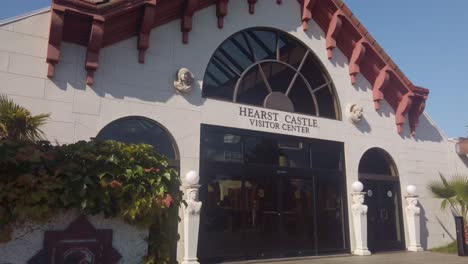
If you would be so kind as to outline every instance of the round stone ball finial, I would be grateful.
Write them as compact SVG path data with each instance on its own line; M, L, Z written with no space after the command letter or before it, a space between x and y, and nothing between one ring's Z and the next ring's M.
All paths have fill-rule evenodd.
M358 181L357 181L353 183L351 187L352 187L352 191L357 193L358 192L362 192L364 188L364 186L362 182Z
M192 171L187 172L185 176L186 183L191 186L197 185L199 182L199 176L198 172L192 170Z
M408 185L406 188L406 190L408 194L409 195L413 196L416 195L416 190L417 190L416 186L412 185Z

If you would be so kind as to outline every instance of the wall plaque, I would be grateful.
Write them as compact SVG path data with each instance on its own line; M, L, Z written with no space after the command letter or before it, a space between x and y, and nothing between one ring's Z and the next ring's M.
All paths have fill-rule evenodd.
M52 263L59 264L98 264L102 263L111 264L116 264L121 258L120 253L112 247L113 231L110 229L95 229L85 216L80 216L75 221L70 224L68 228L62 231L46 231L44 235L43 248L41 251L28 261L28 264L48 264Z

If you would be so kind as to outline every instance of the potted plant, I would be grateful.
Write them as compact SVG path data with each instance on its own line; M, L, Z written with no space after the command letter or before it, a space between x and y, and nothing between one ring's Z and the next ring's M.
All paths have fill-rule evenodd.
M449 208L454 215L457 229L457 234L458 252L459 256L468 256L468 227L467 223L468 209L468 175L455 175L447 179L441 174L440 175L441 181L433 182L429 184L429 188L435 197L442 199L441 206L443 210Z

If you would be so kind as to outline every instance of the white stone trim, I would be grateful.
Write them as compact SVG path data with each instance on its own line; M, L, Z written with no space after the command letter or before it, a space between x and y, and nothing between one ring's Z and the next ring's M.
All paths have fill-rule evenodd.
M0 26L2 26L19 21L33 16L49 12L51 7L49 6L43 8L29 12L16 16L2 20L0 20Z

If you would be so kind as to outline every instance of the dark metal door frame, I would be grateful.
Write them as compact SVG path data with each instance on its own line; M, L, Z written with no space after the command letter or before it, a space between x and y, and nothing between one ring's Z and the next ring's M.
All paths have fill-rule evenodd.
M200 149L201 153L200 158L200 171L201 173L207 169L208 164L205 160L205 154L204 133L211 132L239 133L244 136L264 134L267 136L272 136L277 139L296 139L304 142L319 141L325 141L308 138L303 138L295 136L290 136L257 131L252 131L240 129L215 126L211 125L202 125L201 130L201 145ZM317 186L317 177L322 170L312 169L287 168L278 166L272 176L277 181L292 174L303 179L307 179L312 182L313 198L317 199L318 195L316 190ZM338 172L343 176L342 189L342 206L344 234L343 239L344 246L341 253L350 253L349 238L349 225L347 209L346 173L345 170ZM318 225L318 216L317 201L313 201L314 233L314 245L313 254L305 254L302 256L318 255L319 253ZM261 167L260 165L236 164L240 166L243 175L242 180L242 187L244 190L245 179L247 172L256 166ZM243 244L242 249L244 253L237 256L223 258L223 260L227 259L244 260L250 259L252 256L248 255L244 245ZM265 256L265 258L294 257L286 252L276 252L271 256ZM201 182L202 186L205 183L202 175ZM204 199L203 191L200 194L200 198ZM213 259L217 264L221 259L217 260ZM204 211L202 208L202 220L203 218ZM235 164L230 165L232 170ZM280 210L284 210L284 208L280 208ZM241 237L245 237L244 233ZM259 259L258 255L255 259ZM301 256L303 255L295 255L296 256ZM343 169L345 166L343 163Z
M405 237L403 217L402 206L401 188L400 185L399 177L379 175L360 174L360 180L364 183L366 195L365 204L369 205L368 216L368 247L371 252L377 252L392 251L405 250ZM397 203L396 208L392 208L398 216L395 220L395 230L397 232L396 225L399 225L399 234L395 234L400 237L400 241L396 240L382 241L384 242L371 239L371 235L381 235L380 232L388 231L387 228L378 227L379 223L376 224L375 221L371 221L371 218L385 218L385 214L382 210L386 210L389 208L383 208L385 204L382 198L387 194L382 193L384 185L392 185L396 191ZM370 200L368 190L371 190L377 200ZM379 210L380 214L372 215L373 211L377 208L382 208ZM374 205L376 208L372 208ZM368 189L373 188L374 190Z

